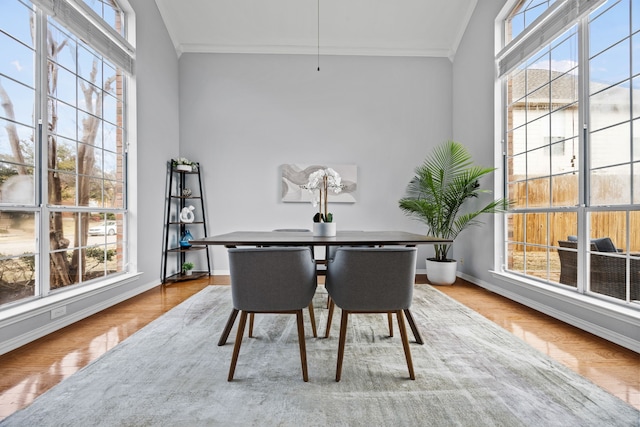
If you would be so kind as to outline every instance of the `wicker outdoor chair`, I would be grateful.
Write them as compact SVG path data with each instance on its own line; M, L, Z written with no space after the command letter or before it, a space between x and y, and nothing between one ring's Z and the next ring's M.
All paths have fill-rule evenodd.
M626 272L626 259L619 257L598 254L598 248L592 241L590 250L592 252L590 260L591 270L591 291L624 300L626 300L625 278ZM570 286L577 287L577 253L569 250L558 250L561 266L560 283ZM631 259L630 271L631 279L631 300L640 300L640 260L636 259ZM577 249L577 242L574 241L558 241L560 248Z

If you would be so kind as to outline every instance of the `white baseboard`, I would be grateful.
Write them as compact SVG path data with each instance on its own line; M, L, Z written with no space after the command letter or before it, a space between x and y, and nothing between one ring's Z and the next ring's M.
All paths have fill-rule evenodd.
M85 318L160 285L158 281L146 283L124 292L118 293L110 298L101 300L96 304L88 305L81 309L55 319L49 319L42 321L40 326L20 332L24 324L34 323L49 314L51 310L61 306L67 306L72 303L81 304L91 298L108 290L115 290L138 279L140 275L130 275L105 287L95 288L85 292L77 293L69 293L65 299L64 293L57 297L54 302L41 302L37 309L25 310L11 317L0 320L0 335L10 337L0 342L0 354L4 354Z
M640 340L625 333L631 331L640 331L640 311L630 309L592 297L554 288L550 286L528 284L516 279L506 280L503 274L493 273L504 285L487 282L466 274L458 272L459 277L483 288L512 300L583 330L636 352L640 353ZM581 315L573 315L567 312L568 306L574 306ZM546 300L558 303L554 305L544 302ZM522 289L532 296L523 295ZM617 326L615 330L611 328Z

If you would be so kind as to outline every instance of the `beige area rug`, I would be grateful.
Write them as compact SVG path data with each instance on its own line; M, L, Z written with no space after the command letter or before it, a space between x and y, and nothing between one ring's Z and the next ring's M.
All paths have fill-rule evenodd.
M256 315L255 339L245 338L233 383L226 380L236 330L224 347L216 344L231 308L230 287L211 286L190 298L39 398L32 405L0 422L4 426L302 426L594 426L640 426L640 412L544 355L496 325L429 286L417 284L412 311L425 339L425 345L411 344L417 380L409 380L397 327L393 338L388 338L386 315L352 315L341 383L334 382L340 311L335 314L331 339L313 338L305 311L310 382L302 382L294 315ZM326 316L324 288L319 288L315 300L319 332L323 333Z

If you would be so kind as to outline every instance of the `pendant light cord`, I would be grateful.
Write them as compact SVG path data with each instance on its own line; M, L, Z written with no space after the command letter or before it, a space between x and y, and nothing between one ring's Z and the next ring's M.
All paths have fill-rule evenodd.
M320 0L317 0L317 71L320 71Z

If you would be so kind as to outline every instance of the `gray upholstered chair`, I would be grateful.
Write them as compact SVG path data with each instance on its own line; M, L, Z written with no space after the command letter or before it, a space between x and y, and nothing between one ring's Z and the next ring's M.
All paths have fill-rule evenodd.
M285 313L296 314L301 362L304 381L308 381L308 377L302 308L308 307L316 290L316 267L308 247L264 247L262 248L241 248L229 249L229 257L232 297L234 309L239 310L241 314L228 377L229 382L233 379L248 313Z
M340 382L349 314L362 313L395 313L397 318L410 378L415 380L415 377L404 318L403 311L409 309L412 300L416 265L416 248L406 247L360 248L348 247L339 247L328 264L326 286L331 298L330 312L332 312L335 304L342 309L341 323L336 375L336 380ZM330 320L327 325L327 331L330 327Z
M312 302L310 302L308 308L312 329L313 338L317 338L317 329L315 320L314 307ZM274 229L273 232L306 232L311 233L311 230L307 229L301 229L292 228L288 229ZM248 333L249 337L253 337L254 323L255 318L254 313L251 313L249 317L249 331ZM309 245L311 257L314 258L314 247ZM265 245L261 247L266 247Z

